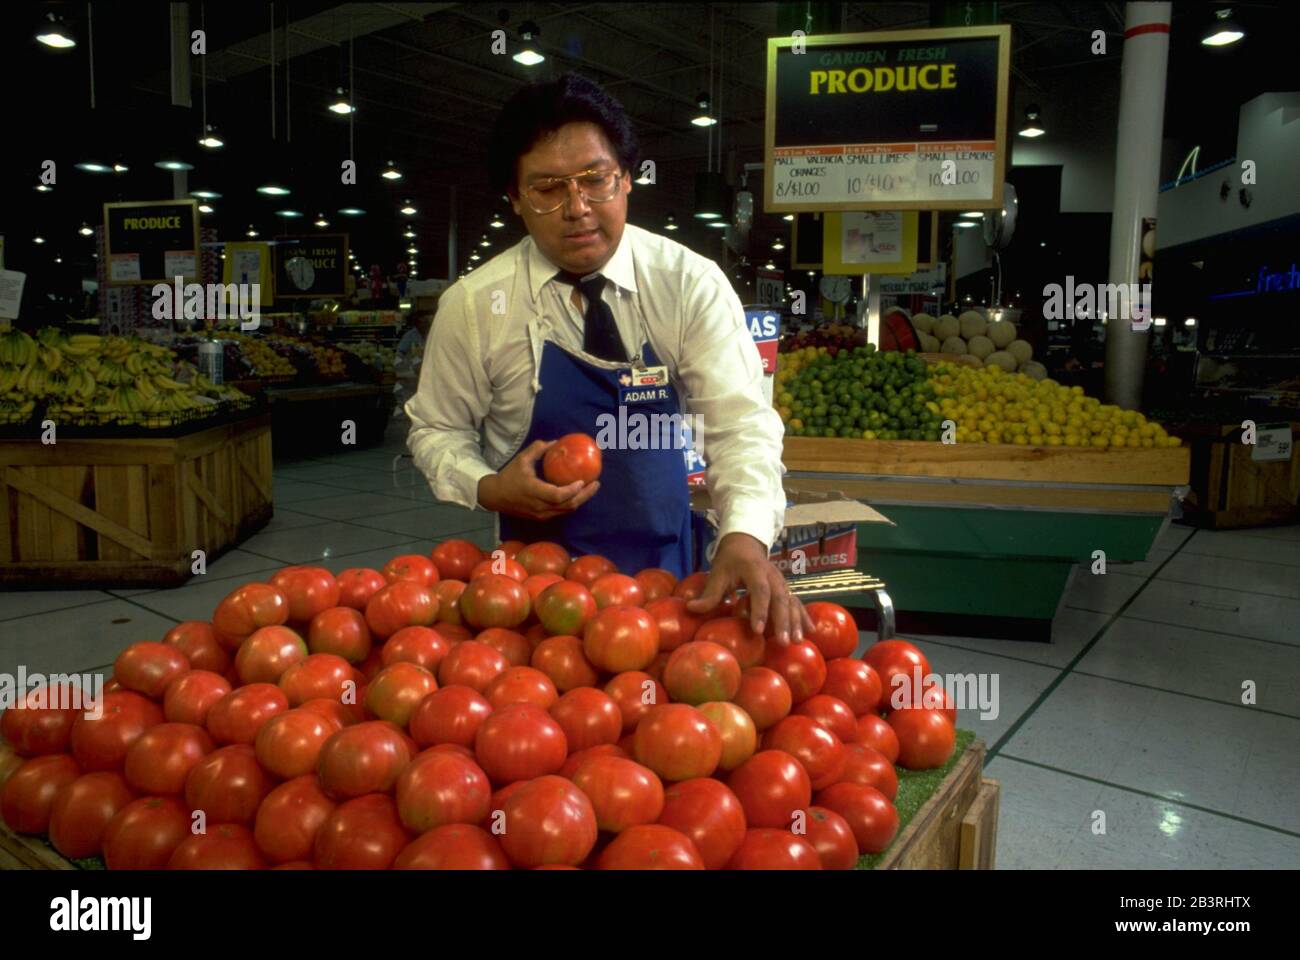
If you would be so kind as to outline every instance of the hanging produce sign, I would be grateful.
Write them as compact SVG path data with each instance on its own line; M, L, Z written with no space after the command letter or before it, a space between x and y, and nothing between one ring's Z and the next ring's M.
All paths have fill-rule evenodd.
M179 277L186 281L199 281L200 248L198 201L188 200L147 201L104 204L105 254L107 265L106 283L111 286L164 283L172 284Z
M1007 99L1010 65L1010 26L992 26L768 39L765 206L767 213L822 210L951 209L1000 207L1006 151Z
M348 261L348 234L309 234L280 236L276 238L273 250L275 297L280 298L320 298L345 296Z

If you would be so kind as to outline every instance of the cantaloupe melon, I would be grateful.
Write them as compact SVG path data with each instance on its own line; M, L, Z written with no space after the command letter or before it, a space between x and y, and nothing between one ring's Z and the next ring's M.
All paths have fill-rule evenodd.
M1045 380L1047 371L1043 364L1031 360L1023 365L1019 371L1036 380Z
M1008 373L1014 372L1017 366L1015 358L1008 352L999 350L992 353L984 360L984 366L996 366Z
M968 341L975 337L985 335L987 327L987 322L983 316L973 310L969 310L959 315L960 335Z
M939 317L932 332L937 337L942 341L947 340L948 338L960 335L960 324L957 318L949 314L946 314Z
M961 337L953 335L944 339L941 346L941 352L945 353L962 354L968 353L967 343Z
M1011 321L999 320L989 325L987 335L998 349L1005 349L1016 337L1016 327Z
M919 334L933 334L934 318L924 312L920 312L911 318L912 325Z
M987 336L977 335L970 338L968 342L968 349L969 353L983 360L993 353L995 349L993 342Z
M935 353L940 352L941 345L939 339L928 333L920 333L919 335L923 352Z
M1006 351L1014 357L1018 366L1029 362L1033 358L1032 346L1026 341L1022 339L1016 339L1006 346Z

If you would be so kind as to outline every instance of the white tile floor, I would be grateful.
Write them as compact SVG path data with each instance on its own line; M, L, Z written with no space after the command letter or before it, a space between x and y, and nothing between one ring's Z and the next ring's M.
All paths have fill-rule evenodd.
M1078 570L1055 622L1051 645L958 637L914 637L937 672L998 675L998 716L982 720L977 710L961 710L958 723L982 737L991 749L986 775L1002 782L997 864L1003 868L1300 868L1300 634L1300 527L1212 533L1171 525L1143 563L1112 565L1104 578ZM110 671L115 654L134 640L155 638L180 619L209 618L217 602L244 579L263 578L287 563L315 562L336 571L353 566L379 566L399 552L427 552L441 539L461 537L492 546L492 516L438 503L409 460L393 461L404 449L404 429L395 422L383 447L275 465L275 517L265 529L209 564L207 573L176 589L29 591L0 593L0 671ZM1242 704L1243 683L1255 690L1255 704Z

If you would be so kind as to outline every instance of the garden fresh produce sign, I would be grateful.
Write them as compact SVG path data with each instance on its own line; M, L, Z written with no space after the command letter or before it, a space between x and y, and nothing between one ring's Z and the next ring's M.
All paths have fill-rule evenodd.
M342 296L346 294L346 276L348 260L348 234L277 236L274 251L275 296L281 298L304 298Z
M972 205L999 206L1002 194L1011 27L998 26L768 39L766 153L766 211L773 212L858 209L969 209Z

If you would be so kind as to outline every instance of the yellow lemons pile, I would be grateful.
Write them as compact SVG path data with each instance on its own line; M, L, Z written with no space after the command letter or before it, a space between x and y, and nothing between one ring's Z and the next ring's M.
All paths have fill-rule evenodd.
M1140 413L1105 404L1083 394L1081 386L1065 387L1050 379L1036 380L1021 373L1009 374L996 367L975 368L949 363L939 363L929 371L942 419L955 421L957 441L1041 446L1150 448L1180 446L1180 438L1170 435L1157 423L1148 420Z

